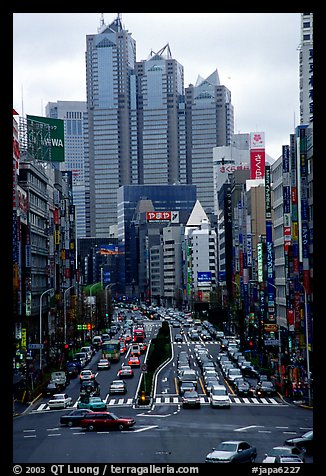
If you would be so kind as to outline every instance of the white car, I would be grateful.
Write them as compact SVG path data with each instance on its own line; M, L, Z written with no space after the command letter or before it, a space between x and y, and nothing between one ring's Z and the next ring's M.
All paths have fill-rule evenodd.
M49 400L48 404L51 410L52 409L61 408L65 408L72 405L72 398L70 397L66 394L54 394L52 398Z
M212 386L209 394L209 398L211 407L223 407L230 408L231 402L228 394L226 388L222 385L215 385L213 386Z
M95 379L95 375L92 370L89 369L85 369L80 372L80 381L89 380L93 380Z
M100 359L97 364L97 369L100 370L109 369L110 367L110 361L109 363L108 359L104 358L105 359Z

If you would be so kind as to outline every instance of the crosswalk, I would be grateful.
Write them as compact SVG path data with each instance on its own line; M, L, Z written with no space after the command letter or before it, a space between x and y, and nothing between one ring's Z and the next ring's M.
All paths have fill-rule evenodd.
M253 397L238 397L234 395L230 395L231 405L287 405L280 398L264 397L257 398ZM153 398L152 403L154 405L181 405L182 401L180 395L158 395ZM136 403L136 399L132 398L107 398L105 401L108 408L113 407L132 406ZM48 411L50 409L47 403L41 403L34 411L40 412L41 411ZM200 395L200 401L202 405L209 405L209 398L205 395ZM71 408L77 408L78 400L74 404Z

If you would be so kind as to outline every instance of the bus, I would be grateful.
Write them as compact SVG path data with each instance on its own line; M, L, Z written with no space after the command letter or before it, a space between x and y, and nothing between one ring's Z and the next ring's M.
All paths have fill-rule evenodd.
M107 340L103 342L101 348L102 354L102 358L106 358L110 361L119 361L120 359L120 340L116 339L110 339L112 340Z
M146 337L144 329L140 328L135 328L133 332L133 343L142 343L145 341L145 337Z

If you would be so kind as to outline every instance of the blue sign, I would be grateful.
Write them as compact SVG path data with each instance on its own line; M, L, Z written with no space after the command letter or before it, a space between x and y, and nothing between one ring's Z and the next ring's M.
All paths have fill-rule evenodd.
M212 273L210 272L197 272L197 279L198 283L209 282L211 282L212 278Z

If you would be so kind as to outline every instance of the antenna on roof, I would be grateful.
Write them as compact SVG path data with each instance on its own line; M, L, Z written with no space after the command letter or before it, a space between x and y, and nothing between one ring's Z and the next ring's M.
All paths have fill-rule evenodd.
M105 14L101 13L100 22L100 28L102 28L104 24L104 15Z

